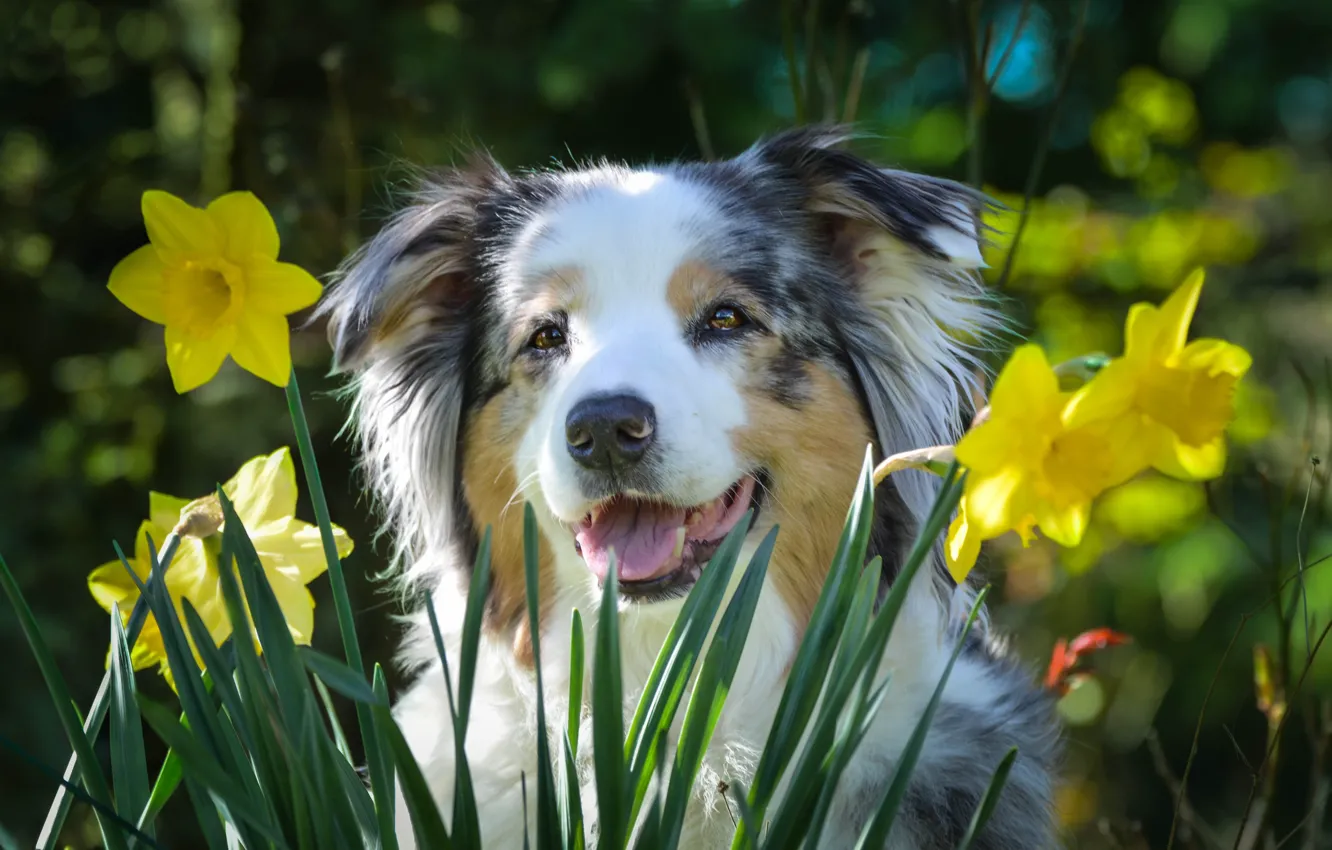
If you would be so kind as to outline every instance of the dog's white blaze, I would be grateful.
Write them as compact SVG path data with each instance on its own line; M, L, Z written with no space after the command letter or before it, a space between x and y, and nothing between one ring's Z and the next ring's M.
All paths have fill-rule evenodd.
M547 506L557 520L576 522L591 506L578 482L575 465L565 446L565 420L575 403L601 393L626 392L641 397L654 407L662 492L683 503L714 500L747 471L732 450L728 433L745 423L744 403L731 375L699 354L687 340L683 322L667 301L669 280L680 265L696 257L696 236L716 213L705 193L674 178L650 172L625 172L615 187L595 189L560 204L534 225L541 235L525 242L531 253L513 260L510 269L528 281L562 269L577 270L577 303L569 306L570 355L557 368L520 452L520 476L535 473Z

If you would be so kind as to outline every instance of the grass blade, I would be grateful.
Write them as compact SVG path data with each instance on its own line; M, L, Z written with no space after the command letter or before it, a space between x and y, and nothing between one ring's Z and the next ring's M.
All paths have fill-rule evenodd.
M121 560L128 574L140 588L141 595L146 597L155 621L166 653L168 665L175 681L182 709L189 722L192 733L213 757L223 764L236 769L241 766L230 764L230 753L226 751L215 715L213 701L203 683L203 672L200 668L164 581L142 583L127 562ZM160 576L160 563L155 561L150 577ZM204 627L204 643L212 645L212 637ZM189 601L184 599L182 608L188 611Z
M389 750L401 781L402 794L410 815L418 846L441 850L451 850L452 844L450 836L444 825L438 806L432 796L418 764L400 730L386 707L374 706L372 710L379 725L385 732Z
M859 572L863 563L873 516L872 454L867 450L858 486L831 570L813 610L808 628L797 652L770 731L752 781L749 802L756 819L763 821L767 805L792 757L814 710L829 670L840 632L838 625L851 600L855 586L849 577ZM733 846L738 846L747 838L743 828L737 830Z
M581 850L584 845L583 822L580 784L576 758L569 739L565 736L562 741L561 782L558 802L560 807L560 818L565 827L562 846L563 850Z
M248 736L248 730L242 722L245 717L240 697L234 683L232 665L225 660L221 651L213 644L211 634L189 599L185 598L182 602L186 626L194 643L204 661L206 674L212 680L212 690L234 722L239 725L238 732L247 750L253 751L255 746Z
M857 848L877 848L884 847L895 818L908 789L910 778L924 745L925 739L956 661L965 645L967 638L988 593L988 587L979 593L962 628L953 650L928 704L913 731L894 770L894 774L874 817L866 827L858 843Z
M579 737L582 715L582 697L585 673L584 630L581 614L576 607L572 613L570 636L570 667L568 707L568 726L567 735L570 749L576 755L578 751Z
M230 850L219 813L210 794L202 784L192 778L185 778L187 796L190 800L195 812L195 818L204 836L206 846L211 850Z
M298 654L306 669L334 691L356 702L372 705L378 704L378 699L370 683L366 682L363 676L330 656L323 654L309 647L299 647Z
M678 845L688 804L700 764L709 744L738 666L765 580L778 529L774 526L759 544L718 626L701 669L687 708L661 814L660 828L663 834L658 845L666 850L674 850ZM662 739L668 732L664 726L658 733ZM714 568L710 562L705 572Z
M355 765L355 759L345 734L345 731L337 715L330 692L325 684L316 676L314 684L326 717L338 751L349 764Z
M109 821L115 824L131 837L136 839L145 847L160 847L152 837L138 830L132 822L121 817L112 808L102 805L92 798L74 782L64 779L55 769L33 755L7 736L0 735L0 747L7 749L34 768L54 781L69 794L71 798L85 803L98 812L105 815Z
M184 766L187 786L196 783L225 810L222 818L248 824L267 840L279 847L286 847L286 842L281 833L241 786L237 785L232 775L207 749L191 731L187 729L165 708L140 695L138 699L142 715L158 736L178 753Z
M390 755L386 724L393 721L377 713L373 717L372 733L376 736L375 747L366 747L368 770L382 850L397 850L395 815L395 793L393 760ZM372 685L380 705L389 705L388 692L382 666L376 662L374 667Z
M489 594L491 570L491 530L488 526L484 532L477 552L470 582L463 624L458 689L458 725L464 738L468 727L483 618Z
M455 708L454 695L446 649L432 600L427 602L426 609L444 680L455 746L455 783L452 818L453 839L462 847L480 846L480 829L475 796L465 746L465 731L460 725L458 713ZM471 623L471 628L481 629L480 618ZM476 643L474 635L473 652Z
M758 823L748 802L748 795L741 783L736 782L732 784L728 790L731 803L735 804L735 809L737 821L737 832L741 832L741 826L748 839L740 846L746 849L753 846L758 838L762 837L763 827Z
M60 788L50 807L37 843L41 850L55 850L62 829L73 801L70 795L71 782L78 768L78 756L75 752L67 762ZM84 735L94 742L98 737L109 708L110 694L110 671L104 675L83 725ZM136 642L148 614L147 602L141 595L133 607L126 628L127 642L131 647ZM169 534L164 543L160 561L164 573L174 556L180 539L174 534ZM115 551L123 562L124 556L117 545Z
M143 810L136 820L140 829L144 829L153 822L162 809L180 786L183 777L181 761L174 750L168 750Z
M824 824L835 800L837 787L841 777L860 743L868 732L887 692L889 681L885 680L871 694L865 695L873 678L867 670L860 680L859 693L850 712L845 714L838 728L838 734L820 768L821 779L813 786L819 789L817 795L810 795L813 811L800 825L799 832L813 841L814 846L818 846ZM799 787L800 777L792 779L793 786ZM773 835L780 835L779 826L775 823ZM800 808L808 810L807 805Z
M567 731L563 743L562 778L560 802L562 821L565 825L563 850L581 850L585 842L583 827L580 780L577 764L578 743L582 717L583 690L585 670L584 629L581 614L576 607L572 613L570 632L570 664Z
M305 760L302 765L310 776L320 804L315 814L316 818L327 822L333 837L333 844L319 846L366 847L365 835L359 816L361 808L357 799L348 797L338 765L346 767L346 763L337 753L319 720L317 708L312 701L306 704L308 716L303 726L302 750ZM364 786L356 781L360 797L365 797L365 811L371 813L368 822L373 830L373 816Z
M355 820L359 840L355 846L372 847L376 844L375 837L379 832L376 814L371 796L364 783L351 762L328 740L324 738L325 750L324 757L330 773L334 776L340 792L338 799L348 801Z
M652 772L658 759L658 743L666 739L665 732L671 727L690 678L723 601L753 517L748 511L727 535L707 564L699 580L690 591L657 657L636 709L626 745L628 768L627 782L635 789L627 820L631 825L635 822L651 781Z
M530 503L524 503L524 565L529 627L536 686L537 738L537 850L551 850L564 844L562 836L569 832L569 824L560 824L545 709L542 670L539 642L540 631L539 602L539 536L535 515Z
M296 750L284 725L269 671L259 660L252 621L244 601L235 570L235 560L229 540L224 535L218 555L218 575L223 597L233 629L230 641L236 664L236 686L241 695L246 725L255 748L251 753L262 785L283 822L285 834L299 834L304 825L299 804L299 789L292 783L291 754Z
M270 823L278 823L270 797L264 794L254 770L254 765L247 753L257 751L245 722L246 715L233 679L233 666L213 643L212 636L191 602L186 598L181 601L186 626L197 650L203 658L205 669L203 679L208 689L221 700L225 715L216 718L214 726L220 746L224 748L228 758L225 762L232 771L231 775L240 779L247 797L263 807ZM239 825L238 830L249 845L257 845L256 836L250 834L244 825ZM213 710L211 700L207 710Z
M122 817L133 821L149 799L149 781L141 718L136 701L136 687L130 647L127 642L118 605L113 602L111 614L111 673L112 679L111 726L110 730L112 774L117 810ZM152 835L151 827L142 830Z
M292 369L285 392L302 467L315 515L325 556L339 629L347 665L360 676L364 678L365 668L355 628L355 621L342 563L339 557L326 498L309 428L300 394L296 371ZM358 724L368 762L377 762L381 759L373 750L379 744L374 729L373 715L368 705L358 702L355 706Z
M624 846L628 826L625 812L632 790L625 782L623 711L618 612L618 569L615 554L612 550L598 614L593 665L592 726L598 818L598 847L617 848Z
M993 813L1019 750L1013 746L1002 760L992 777L974 815L966 833L958 846L958 850L968 850L979 835Z
M867 628L881 580L881 560L877 558L862 572L842 630L823 702L810 722L808 737L787 784L790 790L771 822L771 836L818 836L834 796L837 782L866 729L868 720L881 702L886 685L879 687L877 696L870 696L869 692L878 673L877 665L860 668L856 663L865 641ZM858 692L851 700L853 689Z
M882 579L882 558L876 557L862 572L839 638L839 644L829 679L834 686L844 683L850 674L856 651L864 640Z
M266 577L262 563L231 501L219 487L217 492L224 516L223 539L234 561L254 629L263 651L271 682L287 727L300 739L300 733L307 716L305 709L307 698L312 695L303 665L277 599Z
M91 797L108 810L112 810L110 790L102 773L90 740L85 734L66 684L12 573L4 559L0 555L0 582L14 609L29 646L35 657L55 707L56 713L79 763L80 776ZM127 845L121 830L110 821L102 810L94 809L107 850L123 850Z

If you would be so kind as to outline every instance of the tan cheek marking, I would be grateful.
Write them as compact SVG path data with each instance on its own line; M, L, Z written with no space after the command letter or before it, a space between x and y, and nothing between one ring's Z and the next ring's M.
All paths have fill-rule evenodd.
M678 266L672 274L667 285L667 300L672 309L683 322L693 319L699 311L719 297L728 288L728 280L725 276L703 263L695 261L687 261Z
M733 434L738 452L770 469L772 491L763 508L780 528L771 567L775 585L799 623L808 621L821 590L838 543L871 432L853 392L827 368L815 363L806 364L808 400L796 410L773 399L762 391L763 359L774 357L771 345L755 353L750 374L759 379L743 388L749 424Z
M486 626L496 635L513 632L515 657L523 664L532 664L530 633L527 623L523 547L523 499L516 494L518 480L513 465L514 448L531 419L535 400L530 386L516 382L487 403L468 425L463 444L463 492L478 531L491 527L492 591ZM540 588L552 588L553 569L548 548L543 544L539 560ZM543 593L539 615L544 624L549 596Z

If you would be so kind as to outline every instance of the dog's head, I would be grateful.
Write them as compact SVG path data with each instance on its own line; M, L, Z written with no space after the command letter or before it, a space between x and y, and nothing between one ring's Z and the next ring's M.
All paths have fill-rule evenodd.
M371 481L387 508L409 577L430 582L451 564L469 564L483 529L493 527L493 625L506 628L522 619L521 501L532 502L544 534L542 569L556 586L599 583L615 557L625 599L646 604L686 593L723 536L752 507L758 512L754 533L781 524L772 569L775 586L795 613L812 608L836 543L867 443L881 454L951 441L962 419L975 364L969 348L988 334L996 320L972 271L980 264L978 195L954 183L877 167L840 149L841 132L818 128L777 135L730 161L635 168L608 166L511 176L487 158L429 179L414 201L349 261L323 304L339 369L353 372L358 422ZM879 488L874 545L891 571L933 493L926 475L909 474Z

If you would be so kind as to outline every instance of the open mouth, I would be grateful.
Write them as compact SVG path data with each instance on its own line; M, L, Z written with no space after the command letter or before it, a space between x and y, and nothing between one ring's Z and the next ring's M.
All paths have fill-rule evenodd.
M761 489L754 475L746 475L716 499L706 503L687 507L619 494L599 504L575 526L575 548L593 573L603 582L608 572L612 549L615 554L620 591L624 596L657 597L691 586L723 540L751 507L757 509Z

